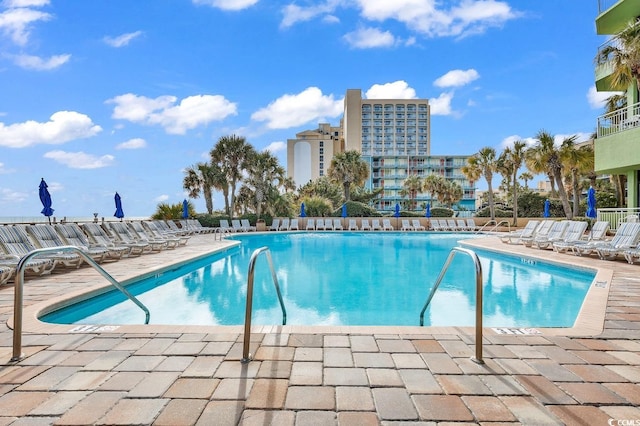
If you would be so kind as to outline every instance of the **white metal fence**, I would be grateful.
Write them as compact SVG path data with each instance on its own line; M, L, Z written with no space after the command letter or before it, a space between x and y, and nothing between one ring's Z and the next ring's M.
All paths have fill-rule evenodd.
M617 230L620 224L624 222L635 222L640 221L640 208L597 208L597 220L606 221L610 222L610 229L613 231Z

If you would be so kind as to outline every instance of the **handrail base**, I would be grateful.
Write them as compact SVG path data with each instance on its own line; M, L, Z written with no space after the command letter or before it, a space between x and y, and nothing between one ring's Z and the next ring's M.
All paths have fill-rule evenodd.
M247 356L248 357L244 357L239 361L244 364L251 362L253 360L253 356L250 352Z
M478 364L484 365L485 363L483 359L479 359L475 357L471 357L470 360L475 363Z

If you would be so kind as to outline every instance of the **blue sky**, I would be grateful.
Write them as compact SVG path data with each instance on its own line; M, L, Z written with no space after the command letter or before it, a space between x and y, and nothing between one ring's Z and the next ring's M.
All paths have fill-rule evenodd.
M208 159L208 153L220 136L235 134L243 136L259 150L270 149L286 167L286 140L325 121L338 126L345 90L359 87L368 98L428 98L432 107L431 154L471 155L486 145L500 150L515 139L529 139L542 129L560 137L577 134L583 139L593 132L606 94L595 94L593 58L604 38L595 34L596 1L398 0L327 0L323 1L209 0L139 1L121 0L0 0L0 216L38 216L42 208L37 194L41 177L49 184L56 216L112 216L115 210L113 196L118 190L126 216L149 216L160 202L179 203L186 195L182 188L183 168ZM202 198L194 200L198 212L205 212ZM222 197L215 195L214 208L223 208Z

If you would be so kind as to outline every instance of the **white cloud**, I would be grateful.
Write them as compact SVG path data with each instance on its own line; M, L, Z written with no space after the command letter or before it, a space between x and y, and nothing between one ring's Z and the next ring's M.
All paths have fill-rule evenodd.
M148 125L161 125L168 134L185 134L187 130L216 121L220 121L231 115L237 115L237 106L220 95L201 95L191 96L183 99L176 106L177 98L173 96L163 96L153 99L128 93L108 100L107 102L116 104L113 111L112 118L125 120Z
M134 138L122 143L121 143L116 146L116 149L136 149L145 148L147 145L145 140L141 138Z
M381 47L389 47L396 44L396 38L388 31L382 31L376 28L360 28L361 29L348 33L343 36L345 40L351 47L361 49Z
M229 10L233 11L245 9L252 6L256 4L260 0L192 0L194 4L199 5L204 5L213 7L218 8L224 10Z
M136 32L126 33L115 37L111 37L107 36L103 38L103 41L110 46L118 48L128 45L132 40L142 35L144 33L141 31L134 31Z
M30 198L30 194L24 192L20 192L7 188L0 188L0 201L7 203L18 203L24 201L29 198Z
M527 148L534 146L539 142L533 136L524 138L517 135L512 135L507 137L502 140L500 145L501 149L508 147L512 147L515 141L522 141L526 143ZM575 136L578 143L588 141L592 138L592 134L584 132L579 132L571 134L562 134L554 135L554 144L559 147L565 139Z
M14 7L13 3L39 3L37 2L9 2L10 8L0 14L0 31L11 39L13 43L22 46L27 45L31 30L31 25L39 21L47 21L53 17L49 13L43 12L25 7ZM25 6L35 6L38 4L28 4Z
M365 92L365 97L368 99L413 99L417 98L415 89L409 87L408 83L402 80L401 80L390 83L382 84L374 84L370 89Z
M164 202L168 200L169 200L170 197L167 195L166 194L162 194L154 199L155 202Z
M71 54L54 55L47 59L32 55L21 54L21 55L10 56L13 60L15 64L24 69L41 70L51 70L59 67L68 62L71 57Z
M592 109L597 109L604 108L608 98L614 95L621 95L625 92L598 92L595 86L591 86L587 93L587 99L589 104Z
M31 120L21 123L6 125L0 122L0 146L15 148L22 148L38 144L61 144L70 141L94 136L103 130L100 126L94 124L88 116L74 111L60 111L53 114L48 122L42 123Z
M79 169L91 169L107 167L113 164L115 157L111 155L104 155L100 157L82 152L67 152L59 150L51 151L44 154L44 158L49 158L70 168Z
M335 100L333 95L323 95L320 89L316 87L309 87L300 93L292 95L284 95L274 101L267 106L253 113L251 117L254 121L267 121L267 127L271 129L282 129L294 127L302 125L306 123L318 121L323 118L333 117L337 117L341 115L343 111L343 99Z
M437 98L433 99L429 98L430 111L431 115L450 115L452 112L451 103L453 96L453 92L444 92Z
M395 20L405 24L408 28L429 37L439 37L450 36L463 37L468 35L481 33L490 27L498 27L510 20L517 18L519 14L511 9L507 2L492 0L459 0L455 2L437 2L433 0L355 0L361 10L362 16L366 19L373 21ZM448 10L441 8L440 4L452 5Z
M271 143L266 147L265 146L264 151L268 151L272 153L273 154L286 151L287 147L287 143L280 141L276 141ZM2 170L1 167L1 162L0 165L0 171Z
M50 0L5 0L2 2L2 6L9 8L36 7L39 7L47 5L50 3Z
M480 77L479 73L474 69L469 69L467 70L453 70L448 72L434 81L434 86L444 88L451 87L460 87L468 84L476 80Z
M324 3L306 7L293 4L289 4L282 9L283 18L280 24L281 28L287 28L299 22L303 22L308 21L318 16L323 15L323 21L330 23L334 23L340 21L337 17L331 14L341 2L338 0L329 0Z

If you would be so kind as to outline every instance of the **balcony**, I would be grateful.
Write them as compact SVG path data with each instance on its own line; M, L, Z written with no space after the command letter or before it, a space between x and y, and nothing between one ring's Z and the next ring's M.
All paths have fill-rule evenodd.
M640 127L640 103L637 103L629 107L622 108L610 113L598 117L597 122L597 137L599 138L612 135L627 130Z
M640 3L636 0L598 0L598 9L599 13L596 19L596 28L597 34L604 35L611 35L616 34L623 29L638 16L640 16Z

